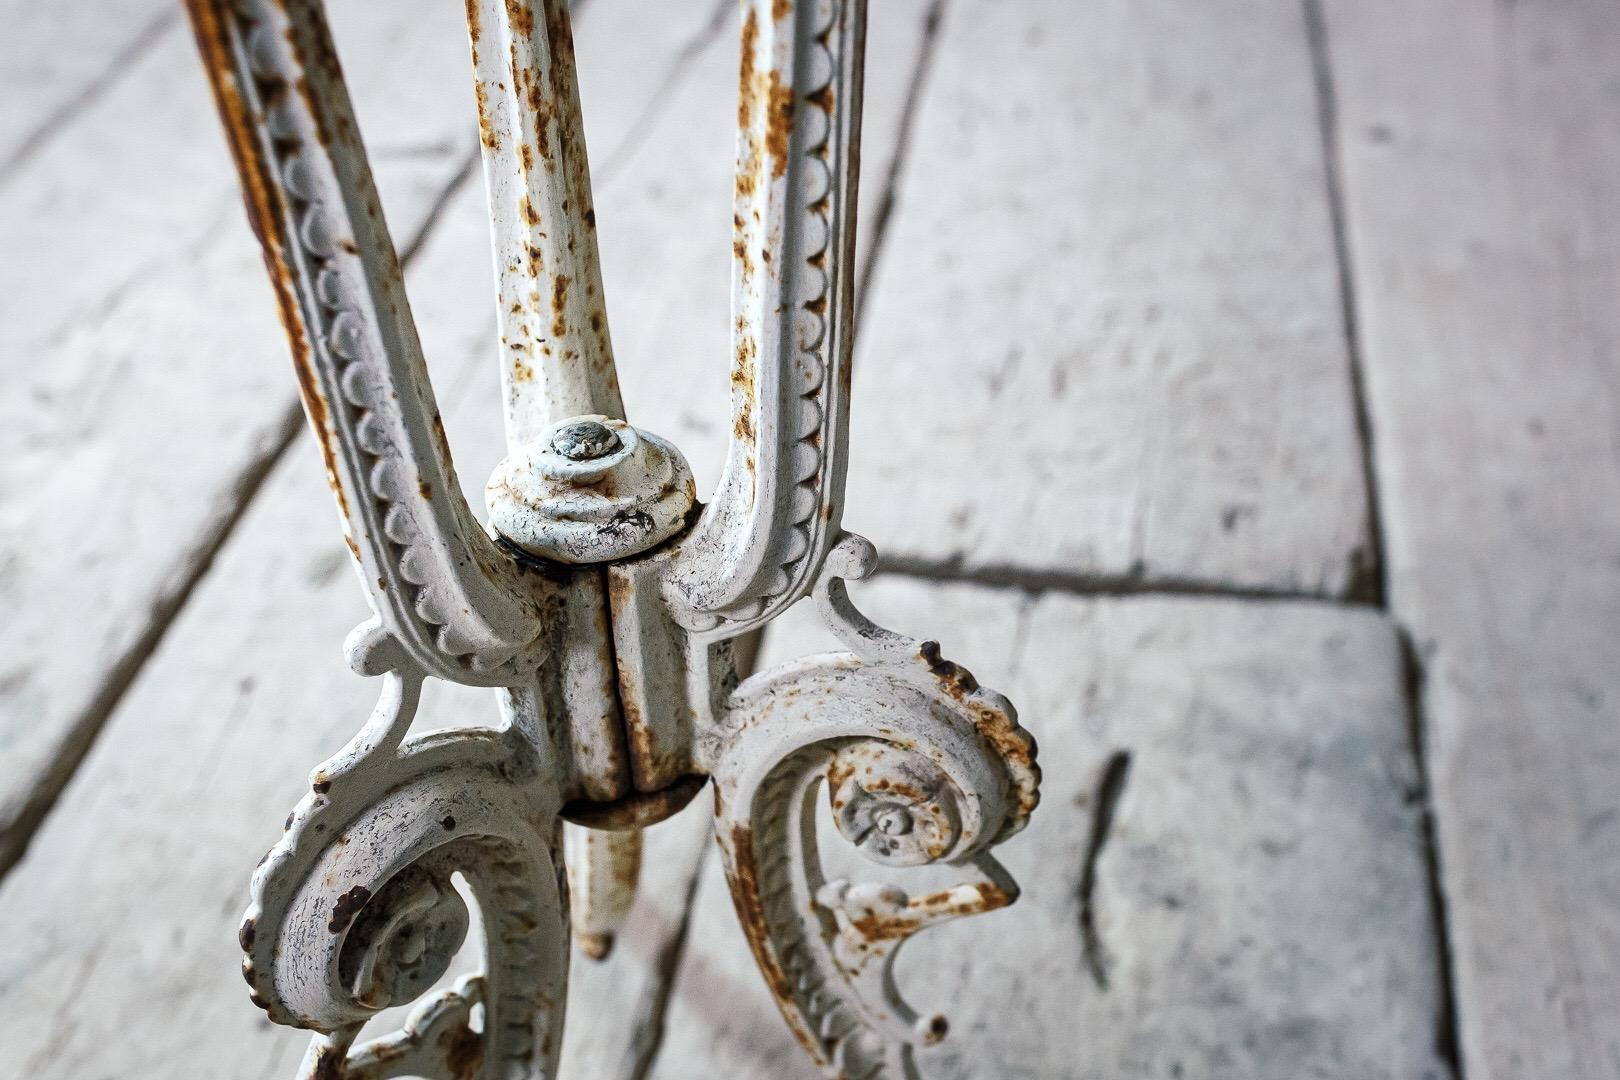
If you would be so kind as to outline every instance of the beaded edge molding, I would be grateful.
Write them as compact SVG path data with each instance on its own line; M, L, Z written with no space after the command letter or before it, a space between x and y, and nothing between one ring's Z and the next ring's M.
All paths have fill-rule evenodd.
M762 625L808 592L824 557L838 534L846 464L845 433L853 332L853 269L865 4L822 0L813 4L745 4L739 110L750 121L739 131L733 279L732 441L719 489L666 571L666 593L676 620L693 632L730 637ZM770 256L773 236L781 238L776 257Z
M369 675L393 666L403 654L424 671L462 682L497 685L521 667L539 662L540 615L513 582L514 572L473 518L457 482L393 250L326 26L315 0L237 0L229 5L190 3L199 43L208 61L248 197L249 216L261 240L294 357L303 402L339 506L345 535L375 616L351 641L350 663Z

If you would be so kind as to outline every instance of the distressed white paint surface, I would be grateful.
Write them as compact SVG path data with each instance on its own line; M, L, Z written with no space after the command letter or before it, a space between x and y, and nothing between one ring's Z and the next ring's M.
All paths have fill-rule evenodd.
M1054 0L960 0L949 5L892 225L868 303L856 371L847 523L895 560L941 562L1026 580L1057 576L1184 581L1337 596L1353 586L1368 537L1310 66L1299 5L1291 0L1154 0L1106 5Z
M1312 605L1142 598L1096 601L882 579L856 593L868 610L897 629L934 628L949 655L971 656L979 679L1006 690L1040 744L1044 799L1028 830L996 852L1025 890L1012 909L928 930L908 945L898 967L901 989L918 1009L946 1012L953 1034L918 1060L928 1078L1185 1078L1438 1080L1450 1074L1435 1052L1439 987L1396 634L1377 613ZM705 873L657 1077L736 1076L812 1077L753 967L716 866ZM1112 754L1129 753L1129 769L1096 865L1091 904L1098 946L1086 953L1079 898L1101 777ZM761 666L823 647L823 635L786 628L768 640Z
M1620 85L1615 78L1620 22L1610 4L1421 4L1333 0L1325 5L1341 115L1339 136L1395 614L1410 630L1423 667L1430 767L1454 954L1462 1055L1470 1080L1595 1080L1620 1075L1620 543Z

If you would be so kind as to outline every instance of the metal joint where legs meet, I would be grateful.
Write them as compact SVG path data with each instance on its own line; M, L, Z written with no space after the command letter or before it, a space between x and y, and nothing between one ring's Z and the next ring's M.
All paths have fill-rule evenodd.
M256 874L240 939L252 998L274 1021L316 1032L299 1076L312 1079L555 1077L567 988L570 924L587 952L604 953L629 908L642 828L672 814L712 783L715 826L738 916L785 1019L828 1077L915 1077L912 1049L944 1037L945 1019L911 1011L890 972L898 946L931 923L1009 905L1018 890L988 850L1024 826L1038 799L1034 746L1009 703L926 643L878 627L852 606L844 583L874 570L874 547L841 527L851 369L852 275L865 13L863 0L744 0L733 276L732 439L720 487L702 504L680 450L625 420L611 350L567 7L563 0L466 0L494 249L508 453L487 485L488 533L461 497L405 291L320 0L187 0L284 318L304 403L373 614L348 637L349 665L382 685L377 708L348 744L322 765ZM808 658L738 680L732 643L808 595L849 652ZM914 895L897 882L827 877L816 847L821 789L838 832L872 862L892 869L939 863L958 868L954 885ZM409 734L426 676L495 689L501 723ZM428 996L474 925L465 895L480 909L482 972L421 1001L400 1031L360 1040L361 1027L379 1011Z

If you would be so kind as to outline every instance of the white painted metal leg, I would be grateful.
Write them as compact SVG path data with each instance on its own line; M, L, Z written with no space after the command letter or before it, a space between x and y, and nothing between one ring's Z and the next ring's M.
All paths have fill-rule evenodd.
M241 940L252 997L276 1021L317 1031L301 1074L310 1079L553 1077L566 999L571 891L574 933L587 955L605 955L633 902L643 827L671 815L712 781L719 838L739 916L785 1018L829 1077L912 1076L911 1047L944 1037L944 1018L913 1016L894 985L891 963L898 946L926 925L1011 904L1018 890L988 852L1025 824L1038 796L1033 744L1007 701L925 643L875 626L850 605L843 580L872 572L876 551L841 526L850 369L852 274L865 17L863 0L745 0L735 226L731 455L718 492L702 507L679 449L624 420L609 337L567 7L563 0L471 0L468 9L494 246L508 453L488 484L489 533L461 496L392 248L319 0L187 0L290 334L303 397L372 613L348 639L349 664L382 686L378 708L349 744L316 770L280 841L257 870ZM736 642L810 594L850 650L739 679ZM839 834L887 873L935 862L959 867L961 880L942 891L906 889L901 880L825 880L814 841L815 794L824 786ZM409 734L424 678L498 688L500 725ZM458 881L481 912L483 972L419 1003L402 1030L362 1041L361 1028L376 1012L423 998L474 924Z

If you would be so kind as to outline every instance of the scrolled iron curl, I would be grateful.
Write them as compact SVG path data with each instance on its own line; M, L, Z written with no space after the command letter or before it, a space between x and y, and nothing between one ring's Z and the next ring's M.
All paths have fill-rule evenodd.
M486 969L482 979L483 1057L527 1062L534 1058L543 1028L559 1019L533 1009L536 999L561 1000L566 978L567 911L554 848L556 837L536 826L555 818L533 803L533 788L513 776L513 740L495 730L434 732L403 743L419 694L420 679L390 672L376 713L348 747L315 771L311 789L289 818L288 830L254 874L251 903L243 927L244 970L255 1001L276 1022L337 1036L345 1044L365 1021L384 1009L421 998L445 973L468 933L472 913L453 880L459 873L483 916Z

